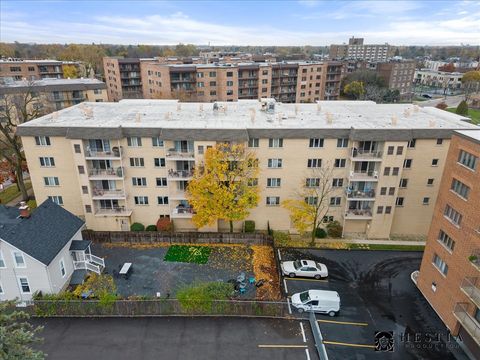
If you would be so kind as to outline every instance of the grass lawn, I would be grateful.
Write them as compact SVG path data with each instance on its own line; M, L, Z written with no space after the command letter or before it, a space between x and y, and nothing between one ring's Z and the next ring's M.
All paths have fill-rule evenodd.
M17 197L20 196L20 192L17 189L17 188L16 184L14 184L1 191L0 194L0 202L1 204L5 204L11 201ZM29 181L25 181L25 185L27 189L27 190L31 188L31 182Z
M208 259L211 252L211 248L207 246L199 246L177 245L173 245L169 247L169 248L164 258L164 261L177 262L181 262L203 264L207 263Z
M469 108L468 111L468 118L469 116L472 120L472 123L476 124L480 124L480 110L476 109L473 109ZM450 108L445 109L450 112L454 113L456 112L456 108L454 107Z

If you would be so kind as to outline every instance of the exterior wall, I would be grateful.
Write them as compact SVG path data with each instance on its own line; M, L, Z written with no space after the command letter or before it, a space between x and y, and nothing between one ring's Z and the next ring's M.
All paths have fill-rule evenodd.
M51 60L37 60L39 61L31 60L21 60L17 61L0 61L0 78L9 77L19 80L25 79L30 80L37 80L45 78L64 78L63 73L63 67L67 65L76 67L79 76L83 76L84 68L82 64L77 62L66 62Z
M105 79L107 85L108 97L109 101L118 101L123 98L121 81L120 76L120 71L118 59L114 58L107 58L103 58L104 73Z
M391 90L399 90L401 97L405 98L412 94L412 85L414 77L415 67L415 61L403 61L401 62L397 62L379 63L377 66L377 71L379 75L383 77Z
M478 207L480 203L480 169L478 165L475 172L457 163L459 152L462 148L480 159L480 144L474 142L459 136L454 136L451 141L444 172L439 190L439 196L436 203L432 221L418 279L418 287L453 334L457 335L462 325L454 315L454 310L457 303L464 303L469 314L473 317L477 307L461 288L465 284L464 280L468 277L473 281L478 281L480 275L480 269L473 265L468 258L472 255L479 254L480 244L480 213ZM457 179L471 188L467 201L450 190L453 178ZM453 225L443 214L447 203L463 216L460 226ZM438 240L440 229L448 234L455 242L453 250L448 249ZM434 253L438 255L448 266L448 272L445 276L433 264ZM480 350L478 344L476 348L469 349L474 353L479 354ZM473 287L479 292L479 283L477 282ZM477 321L476 328L478 332L480 325Z
M326 67L322 64L313 64L311 65L300 65L299 68L297 80L297 95L296 93L297 102L302 102L312 103L316 101L320 100L324 98L324 94L322 84L322 73L325 74L326 72Z
M459 89L463 86L461 80L464 74L460 73L449 73L438 71L422 69L423 70L416 70L414 76L415 82L422 85L453 89Z

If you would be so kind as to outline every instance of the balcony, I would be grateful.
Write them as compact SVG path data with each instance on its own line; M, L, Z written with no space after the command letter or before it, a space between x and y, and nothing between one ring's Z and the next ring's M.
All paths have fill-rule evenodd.
M466 331L467 331L472 338L476 341L477 345L480 345L480 325L476 319L471 315L469 314L468 309L469 304L465 303L456 303L453 313L455 317Z
M189 170L179 170L169 169L168 172L168 179L176 181L174 180L182 181L190 179L193 177L194 171L193 169Z
M372 210L368 208L366 209L348 209L345 213L345 218L351 220L363 220L372 219Z
M126 198L126 194L124 190L122 189L102 189L94 188L92 192L92 199L96 200L109 199L124 199Z
M366 150L362 149L352 148L351 151L351 161L381 161L382 155L382 151L374 150Z
M100 159L115 159L120 160L121 156L122 156L122 147L113 147L111 151L105 151L102 149L88 149L88 145L86 150L85 151L85 157L87 160Z
M93 180L99 179L123 179L124 177L124 172L122 167L117 167L119 168L111 168L103 169L93 168L89 170L89 178Z
M355 170L350 172L350 176L349 176L351 181L378 181L378 171L374 170Z
M347 188L346 190L347 198L353 200L357 199L362 200L368 199L373 201L375 198L375 191L374 189L364 190L360 190Z
M172 214L171 217L174 218L191 218L195 213L192 207L177 207L176 208L172 210Z
M174 149L169 149L166 154L167 161L168 160L194 160L194 153L192 148L192 150L178 151Z
M471 252L473 253L468 257L468 259L473 266L478 270L480 271L480 249L475 249Z
M462 282L461 287L460 285L461 290L465 293L476 306L480 308L480 278L476 277L465 277Z
M185 191L179 190L178 189L169 193L169 199L172 200L187 200Z
M129 216L132 214L132 210L128 209L123 206L118 206L120 207L102 208L96 208L95 211L95 216Z

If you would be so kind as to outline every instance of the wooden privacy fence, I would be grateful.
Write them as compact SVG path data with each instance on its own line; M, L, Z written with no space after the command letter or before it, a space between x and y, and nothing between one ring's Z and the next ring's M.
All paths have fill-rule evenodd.
M273 237L262 233L233 233L211 232L180 232L172 233L168 232L142 231L137 232L133 231L102 231L82 230L83 239L98 242L104 242L113 243L118 242L141 243L178 243L193 244L197 243L210 244L234 244L257 245L264 245L273 246Z
M155 299L153 300L118 300L108 303L102 302L98 300L35 300L32 306L28 306L27 310L32 316L51 317L66 317L73 316L86 317L115 316L124 317L147 316L185 315L236 316L273 317L292 317L289 313L287 304L283 302L257 301L220 300L204 301L196 301L186 304L181 302L176 299Z

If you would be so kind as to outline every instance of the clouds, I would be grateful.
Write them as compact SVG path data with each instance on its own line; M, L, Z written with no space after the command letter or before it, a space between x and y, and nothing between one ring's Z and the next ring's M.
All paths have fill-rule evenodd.
M480 8L477 3L468 1L457 3L453 12L449 2L387 1L373 1L331 2L308 0L295 2L272 2L196 3L180 2L176 3L130 2L104 4L91 2L89 8L78 6L64 6L57 2L17 3L14 7L2 0L0 31L2 41L13 41L46 43L61 42L137 44L171 44L184 43L226 45L326 45L345 42L351 35L366 38L367 43L416 44L442 45L466 43L478 44L480 37ZM59 11L63 16L48 16L54 11Z

